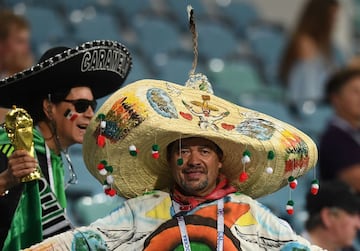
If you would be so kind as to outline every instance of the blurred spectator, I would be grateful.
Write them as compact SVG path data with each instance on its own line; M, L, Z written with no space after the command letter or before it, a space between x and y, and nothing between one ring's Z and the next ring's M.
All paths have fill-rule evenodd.
M307 102L312 102L315 106L323 101L323 93L324 84L329 75L340 66L344 65L347 60L344 55L335 44L333 37L335 30L336 21L341 7L337 0L308 0L303 8L295 27L282 56L279 69L279 76L287 91L287 96L290 108L295 112L302 113L308 113L305 109Z
M337 71L329 80L326 86L326 95L334 110L334 116L329 122L320 140L319 151L320 178L324 180L339 178L345 181L355 188L356 191L360 193L360 68L347 68Z
M30 49L30 26L28 21L24 17L17 15L10 10L4 9L0 11L0 79L10 76L25 69L29 67L34 64L33 56ZM8 110L0 107L0 123L4 122L4 117Z
M320 188L318 193L315 197L310 191L306 196L306 209L308 213L308 218L305 224L305 231L302 235L312 243L328 250L329 251L345 251L356 250L353 246L357 233L360 228L360 217L359 213L360 207L360 198L351 187L347 184L339 180L334 180L320 183Z

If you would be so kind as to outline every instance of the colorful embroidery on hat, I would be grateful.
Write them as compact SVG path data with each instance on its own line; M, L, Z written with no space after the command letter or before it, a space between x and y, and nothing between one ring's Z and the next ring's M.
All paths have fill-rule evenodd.
M275 126L273 122L262 119L254 118L250 118L243 121L236 126L236 131L243 135L248 136L252 138L255 138L262 141L269 140L271 139L273 135L276 130Z
M221 127L226 130L230 131L234 129L236 127L234 125L225 123L221 123Z
M103 142L105 142L105 138L109 138L111 142L115 142L125 137L134 128L142 123L145 119L146 114L141 106L141 103L137 100L131 101L134 97L127 96L119 99L111 108L106 115L102 114L98 115L97 120L99 124L96 131L94 133L97 138L98 145L103 146Z
M147 92L146 96L149 103L154 110L160 115L167 118L178 118L177 111L175 106L172 100L165 91L159 88L150 88Z
M190 121L191 121L193 117L192 116L191 114L183 112L178 113L184 118Z
M284 137L282 142L286 147L285 151L286 155L285 172L292 172L297 169L306 169L307 166L308 168L309 162L308 147L307 145L298 135L292 134L288 131L283 131L282 134Z
M217 121L222 120L222 119L230 114L230 112L224 109L223 113L218 111L221 109L217 107L209 104L210 99L210 95L201 95L203 101L202 102L196 101L190 101L190 104L184 100L182 100L182 102L188 111L193 115L199 118L199 122L198 123L200 128L202 129L206 129L210 128L214 130L214 131L218 131L219 127L214 123ZM210 113L213 112L217 112L217 114L213 115ZM197 107L194 108L193 105Z

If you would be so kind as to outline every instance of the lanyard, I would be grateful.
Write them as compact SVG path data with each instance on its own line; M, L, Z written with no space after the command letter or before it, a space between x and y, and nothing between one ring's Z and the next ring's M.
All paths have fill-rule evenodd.
M223 251L224 233L224 203L223 199L219 199L217 205L217 251ZM185 221L183 216L178 216L177 219L181 234L182 242L185 251L191 251L190 243L188 233L187 233Z
M48 170L49 179L50 187L53 193L55 193L55 189L53 173L52 167L51 156L50 150L47 144L45 142L46 158L47 162Z

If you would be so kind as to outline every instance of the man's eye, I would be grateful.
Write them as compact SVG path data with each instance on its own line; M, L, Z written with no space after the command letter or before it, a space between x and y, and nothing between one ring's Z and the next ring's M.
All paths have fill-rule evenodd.
M206 154L205 155L210 153L210 151L208 150L202 150L202 154Z
M180 151L182 155L189 153L189 150L186 150L184 149Z

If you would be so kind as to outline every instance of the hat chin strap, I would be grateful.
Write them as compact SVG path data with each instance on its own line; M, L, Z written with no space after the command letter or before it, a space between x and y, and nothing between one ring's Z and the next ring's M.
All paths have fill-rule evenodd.
M68 186L73 184L77 184L78 180L78 178L71 160L70 156L68 152L68 148L63 149L60 142L59 137L56 130L57 126L56 127L56 122L50 119L49 124L48 124L52 135L50 139L53 138L58 152L62 153L65 157L66 160L68 164L69 174L70 177L65 186L65 189L69 187Z

